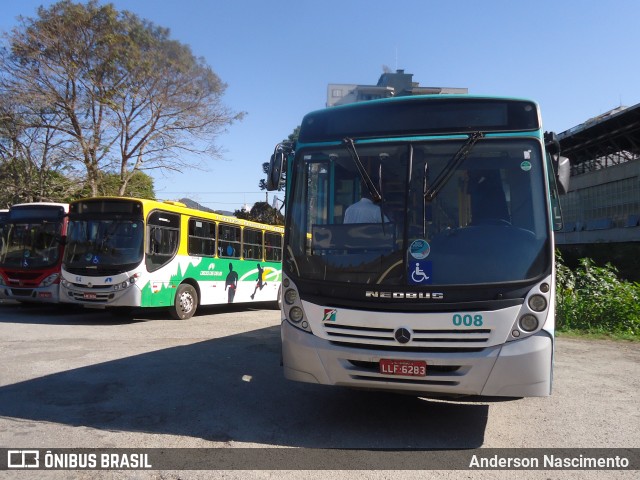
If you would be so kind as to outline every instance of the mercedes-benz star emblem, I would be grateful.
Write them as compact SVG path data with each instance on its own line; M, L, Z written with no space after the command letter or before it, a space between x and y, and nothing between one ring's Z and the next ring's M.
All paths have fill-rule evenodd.
M405 328L399 328L394 332L394 337L399 343L404 344L408 343L411 339L411 331Z

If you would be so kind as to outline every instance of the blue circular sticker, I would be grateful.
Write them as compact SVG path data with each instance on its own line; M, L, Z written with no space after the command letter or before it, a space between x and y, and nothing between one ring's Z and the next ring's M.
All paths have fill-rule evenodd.
M430 253L430 246L427 241L422 239L418 239L413 241L409 248L409 252L412 257L418 260L421 260L427 257Z

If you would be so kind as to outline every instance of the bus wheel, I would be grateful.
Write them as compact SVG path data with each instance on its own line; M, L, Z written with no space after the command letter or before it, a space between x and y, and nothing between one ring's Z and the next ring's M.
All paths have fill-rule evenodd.
M195 312L198 304L198 296L194 287L188 284L184 283L178 287L175 297L173 306L169 308L171 316L175 319L183 320L191 318Z

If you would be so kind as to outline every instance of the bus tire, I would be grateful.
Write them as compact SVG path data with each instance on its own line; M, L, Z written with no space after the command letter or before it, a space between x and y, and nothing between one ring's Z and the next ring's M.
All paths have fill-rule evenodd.
M195 312L198 305L198 294L194 287L187 283L183 283L178 288L174 300L174 304L169 308L171 316L175 319L180 320L185 320L191 318Z

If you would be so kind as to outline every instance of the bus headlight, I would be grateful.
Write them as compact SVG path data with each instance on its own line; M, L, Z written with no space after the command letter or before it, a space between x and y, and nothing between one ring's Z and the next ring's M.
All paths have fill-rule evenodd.
M296 307L292 307L289 311L289 320L290 320L295 323L298 323L303 319L304 315L303 311L300 307L294 306Z
M60 275L58 273L54 273L45 278L40 284L41 287L47 287L53 284L58 280Z
M113 288L115 292L116 291L123 290L136 283L139 274L135 274L135 275L131 277L127 280L125 280L119 284L115 284Z
M284 298L285 302L289 305L293 305L295 302L297 298L297 292L293 289L287 289L285 292Z
M531 314L526 314L521 317L519 321L519 325L522 330L526 332L531 332L537 329L539 324L537 317Z
M540 312L544 311L547 307L547 300L543 296L539 295L533 295L528 299L528 304L531 309L536 312Z

